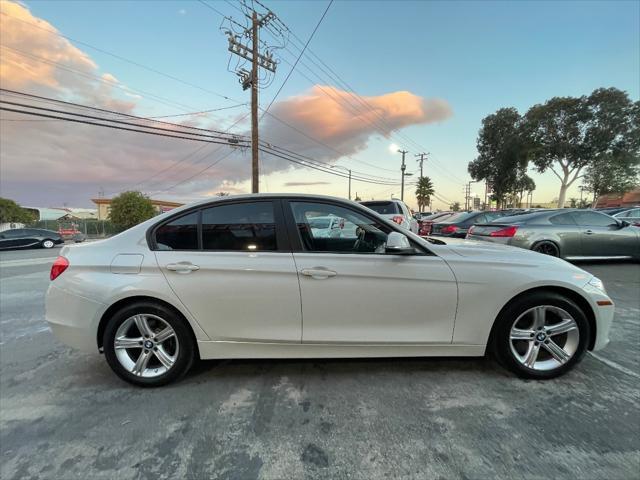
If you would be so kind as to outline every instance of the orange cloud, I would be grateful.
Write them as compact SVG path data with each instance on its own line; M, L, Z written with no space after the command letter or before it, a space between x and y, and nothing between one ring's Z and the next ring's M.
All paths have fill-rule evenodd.
M351 154L365 148L369 138L374 135L388 136L393 132L409 125L426 124L444 121L452 115L452 111L448 103L441 99L426 99L406 91L393 92L379 96L356 97L350 93L330 86L316 85L304 94L292 97L275 104L272 110L276 116L310 136L330 145L342 153ZM292 137L298 139L293 146L327 158L339 158L336 153L318 146L318 144L298 134L271 117L267 117L263 131L266 138L276 144L291 144Z

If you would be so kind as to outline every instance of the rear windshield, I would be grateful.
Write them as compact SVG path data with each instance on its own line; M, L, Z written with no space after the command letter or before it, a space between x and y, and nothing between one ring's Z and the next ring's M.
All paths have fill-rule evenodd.
M362 202L362 206L363 205L371 209L380 214L393 214L400 213L399 207L398 207L397 203L393 202Z

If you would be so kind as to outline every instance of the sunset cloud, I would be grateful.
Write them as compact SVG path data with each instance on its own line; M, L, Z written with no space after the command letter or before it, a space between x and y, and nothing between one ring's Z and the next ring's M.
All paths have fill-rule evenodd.
M299 130L345 155L351 155L365 148L369 139L376 135L387 137L393 132L408 126L441 122L452 116L452 110L448 103L441 99L426 99L406 91L394 92L378 96L356 97L350 93L330 86L316 85L304 94L292 97L274 105L270 111L282 121L266 116L264 124L264 138L276 144L288 143L293 148L327 159L336 159L341 155L294 131L282 122L295 126Z

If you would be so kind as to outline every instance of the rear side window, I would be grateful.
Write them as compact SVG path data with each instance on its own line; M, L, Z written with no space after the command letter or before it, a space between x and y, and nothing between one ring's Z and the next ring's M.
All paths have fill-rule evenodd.
M585 212L576 212L574 213L576 220L579 225L586 226L600 226L605 227L615 225L616 221L611 217L607 215L595 212L583 211Z
M362 206L363 205L378 213L383 215L394 214L400 213L399 206L394 202L362 202Z
M276 228L272 202L255 202L216 206L202 210L202 224L203 250L264 251L277 251Z
M156 243L159 250L198 250L198 212L194 212L176 219L159 227L156 231Z
M551 224L558 225L567 225L576 226L576 222L574 220L572 213L564 213L552 216L549 220Z

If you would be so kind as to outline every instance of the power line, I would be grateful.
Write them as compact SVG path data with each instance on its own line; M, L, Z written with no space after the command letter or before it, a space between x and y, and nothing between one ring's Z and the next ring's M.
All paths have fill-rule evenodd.
M16 106L55 113L69 115L94 120L107 121L113 123L124 125L133 126L140 128L172 133L178 133L198 137L204 137L209 139L213 139L212 143L230 144L230 140L235 140L234 138L230 138L206 134L200 133L179 132L168 128L156 127L145 125L140 125L135 123L127 122L121 120L107 119L100 117L72 112L68 112L61 110L35 106L16 102L12 102L4 100L0 100L0 103ZM217 142L213 140L224 140L224 142ZM9 108L5 110L12 111Z
M226 139L231 145L238 139L248 143L248 137L236 134L228 134L229 130L246 118L247 114L240 118L224 132L201 128L197 128L198 132L214 133L219 135L208 135L200 133L183 132L179 129L189 129L196 128L168 122L161 122L174 128L170 129L155 127L90 115L56 109L51 109L22 103L0 100L0 102L16 106L91 119L101 121L123 124L140 128L157 130L173 134L177 133L207 138ZM67 106L116 115L121 115L134 120L147 120L148 118L100 108L31 94L17 91L0 88L0 93L21 97L25 97L32 100ZM269 142L262 142L265 147L293 156L304 161L319 164L326 168L334 168L334 164L314 159L304 155L273 144ZM367 177L374 180L390 181L385 178L354 170L355 175Z
M292 74L308 46L325 17L334 0L330 0L326 8L323 13L301 51L286 77L269 104L263 112L262 117L268 111L280 93Z
M58 115L52 115L48 113L36 112L11 108L0 105L0 110L46 118L53 118L76 123L110 128L139 133L143 133L170 138L175 138L187 140L228 145L228 143L214 141L214 140L202 138L196 138L180 135L171 135L164 133L141 130L102 123L87 120L83 118L71 118ZM297 159L292 155L276 150L273 147L261 146L260 150L264 152L299 165L321 171L325 173L345 178L349 178L345 175L328 169L329 167L323 168L316 164L312 164L303 160ZM374 184L389 185L389 182L355 176L353 180ZM96 117L95 120L106 122L114 122L114 120ZM74 115L74 112L63 112L63 114L70 115ZM141 125L140 128L148 128Z
M75 108L89 109L95 111L106 113L122 117L130 118L143 121L152 121L156 123L167 125L178 128L224 134L228 133L214 130L191 126L183 125L165 121L157 120L153 117L142 117L122 112L91 106L81 104L37 95L3 88L0 88L0 93L16 96L27 97L36 101L40 101L48 103L61 104ZM153 127L145 127L149 129Z

